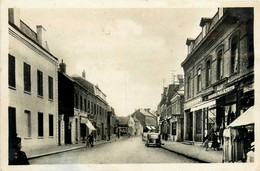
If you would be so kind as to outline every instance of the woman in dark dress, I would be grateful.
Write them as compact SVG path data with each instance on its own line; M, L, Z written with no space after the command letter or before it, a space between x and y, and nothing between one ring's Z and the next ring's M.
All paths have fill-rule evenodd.
M212 138L212 144L211 148L215 149L214 150L215 152L216 149L219 150L219 145L217 139L217 135L215 131Z

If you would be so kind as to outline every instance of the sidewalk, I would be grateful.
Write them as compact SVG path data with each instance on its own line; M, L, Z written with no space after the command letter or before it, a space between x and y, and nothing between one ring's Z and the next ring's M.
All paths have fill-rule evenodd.
M201 146L202 143L199 143L195 142L194 145L189 145L183 144L179 142L167 141L163 141L164 145L161 146L162 148L176 153L182 155L189 157L202 162L211 163L222 163L222 159L223 151L214 151L209 148L207 152L204 147L203 149Z
M28 160L36 158L50 155L60 153L74 150L82 148L85 148L86 144L81 142L77 144L68 144L59 146L55 145L51 146L47 148L43 148L31 151L27 151L26 153ZM94 147L100 145L108 143L110 143L123 140L127 138L121 136L119 140L117 137L111 137L110 141L105 140L95 141L94 142Z

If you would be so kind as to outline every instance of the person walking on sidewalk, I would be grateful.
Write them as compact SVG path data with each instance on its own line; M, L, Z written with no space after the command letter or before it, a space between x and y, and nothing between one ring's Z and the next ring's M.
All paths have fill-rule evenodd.
M214 132L212 140L212 144L211 148L215 149L214 150L215 152L216 149L219 150L219 145L217 140L217 138L218 140L217 135L215 131Z
M95 145L93 144L94 142L93 132L92 131L89 137L89 139L91 147L93 147Z

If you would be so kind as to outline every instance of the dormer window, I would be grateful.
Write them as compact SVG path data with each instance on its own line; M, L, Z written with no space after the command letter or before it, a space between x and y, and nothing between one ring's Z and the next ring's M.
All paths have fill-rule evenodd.
M202 27L202 36L203 38L207 35L211 21L211 18L201 18L200 26Z
M188 47L188 53L189 55L192 51L194 46L194 40L189 38L186 40L186 44Z

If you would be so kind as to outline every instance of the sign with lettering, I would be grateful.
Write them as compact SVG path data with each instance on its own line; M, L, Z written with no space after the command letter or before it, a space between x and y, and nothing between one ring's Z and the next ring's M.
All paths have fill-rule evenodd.
M228 87L213 94L208 96L208 99L211 99L218 96L226 93L231 91L235 89L235 86L230 86L232 87Z

